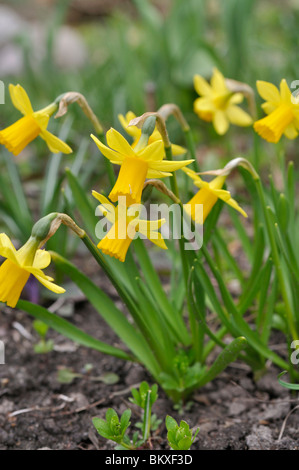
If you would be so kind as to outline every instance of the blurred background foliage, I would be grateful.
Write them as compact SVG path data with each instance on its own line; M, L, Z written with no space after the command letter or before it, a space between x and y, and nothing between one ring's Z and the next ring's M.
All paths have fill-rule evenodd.
M226 136L218 137L210 124L200 121L193 112L193 102L196 96L193 86L193 77L197 72L209 79L213 67L217 66L225 76L246 82L254 88L257 79L271 81L277 85L284 76L289 84L299 76L298 52L299 6L297 0L278 1L256 0L123 0L11 0L0 4L0 77L7 87L8 83L21 83L27 91L35 109L39 109L64 91L78 91L84 94L106 129L112 126L122 131L117 115L132 110L138 115L148 110L155 110L165 103L174 102L181 107L193 130L198 149L198 157L204 169L219 165L219 159L231 158L240 153L250 158L253 146L253 129L231 128ZM67 133L67 140L76 153L85 138L89 157L101 161L97 150L88 137L93 130L77 106L72 105L73 122ZM24 177L43 171L48 150L38 138L17 159ZM0 128L5 127L19 117L19 112L12 107L7 91L5 106L1 106ZM174 120L169 119L169 129L172 139L179 144L184 144L182 134ZM280 147L266 144L265 163L269 164L268 157L277 156ZM57 121L51 119L50 130L57 133L68 116ZM286 142L290 159L294 151L294 142ZM74 155L63 157L65 166L72 165ZM90 166L90 175L95 167Z

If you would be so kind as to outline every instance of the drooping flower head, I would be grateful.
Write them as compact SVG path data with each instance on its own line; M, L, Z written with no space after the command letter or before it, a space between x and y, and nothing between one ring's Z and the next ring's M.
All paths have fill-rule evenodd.
M136 115L132 111L128 111L124 117L121 113L118 116L119 120L123 128L133 139L132 148L135 148L141 136L142 131L138 127L133 125L129 126L130 121L136 118ZM182 155L186 153L186 149L178 145L172 144L171 147L172 151L172 155L175 156ZM148 140L148 145L161 139L161 135L156 127Z
M247 217L246 213L231 196L230 192L222 189L226 179L227 175L221 175L217 176L210 182L203 181L198 174L189 168L182 169L193 181L194 185L198 187L199 190L188 203L184 205L184 209L196 223L204 223L207 217L218 200L220 199L241 213L243 216ZM198 205L203 205L202 219L201 221L198 217L200 213L196 210Z
M214 127L217 133L221 135L225 134L229 127L229 123L239 126L250 126L252 123L252 119L250 115L236 105L241 103L244 98L243 94L239 92L235 93L230 90L227 85L224 76L215 67L214 69L210 84L200 75L194 75L194 85L196 92L201 96L194 101L194 112L202 119L209 122L213 122Z
M44 274L43 270L50 264L51 256L47 251L38 249L40 241L32 237L17 251L6 233L0 233L0 255L6 259L0 267L0 302L6 302L8 306L15 307L20 297L21 293L31 274L42 284L50 290L58 294L64 293L65 290L52 282L52 278Z
M115 207L107 198L95 191L92 191L93 196L102 204L98 206L99 210L112 225L110 229L103 239L99 242L98 247L103 253L115 258L124 263L128 249L137 233L146 237L153 243L163 249L167 249L164 239L158 229L165 223L165 219L161 219L153 221L141 220L137 214L140 212L137 204L130 207L126 207L126 203L122 204L121 197L119 205Z
M299 126L299 100L293 96L289 88L285 79L282 79L280 85L280 89L271 83L263 81L257 81L257 88L260 95L266 102L261 105L267 116L255 122L254 127L255 131L263 138L269 142L277 143L283 134L290 139L294 139L298 136Z
M175 171L191 163L194 160L174 161L164 160L164 148L162 140L158 140L142 148L133 149L124 137L112 127L106 134L108 146L104 145L97 137L91 135L102 154L113 163L121 166L117 181L109 195L111 201L116 202L119 196L125 196L127 199L127 206L140 202L143 186L146 178L162 178L168 176L172 176L171 172Z
M31 103L27 94L23 87L18 84L15 86L10 83L9 88L10 95L13 104L24 116L13 124L1 131L0 132L0 144L2 144L11 152L15 155L17 155L31 142L38 136L45 140L51 152L55 153L62 152L67 154L72 152L72 149L65 143L47 130L48 123L50 117L57 108L57 105L54 103L41 110L34 112Z

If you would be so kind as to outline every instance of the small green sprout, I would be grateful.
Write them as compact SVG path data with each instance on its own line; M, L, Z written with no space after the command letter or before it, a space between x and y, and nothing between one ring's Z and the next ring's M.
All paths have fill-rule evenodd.
M166 416L166 427L168 432L167 435L168 442L172 450L189 450L195 439L200 429L198 428L192 437L192 430L190 430L189 426L186 421L181 421L179 426L175 419L170 416Z

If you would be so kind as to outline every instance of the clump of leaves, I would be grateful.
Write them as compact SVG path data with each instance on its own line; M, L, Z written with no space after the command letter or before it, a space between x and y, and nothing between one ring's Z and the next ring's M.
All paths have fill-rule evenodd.
M125 410L120 419L118 415L114 409L109 408L106 413L106 420L101 419L96 417L92 420L95 427L97 431L101 436L105 438L113 441L118 444L117 449L135 449L141 444L137 441L138 437L138 432L134 434L132 442L126 432L131 423L130 424L131 410L129 409Z
M192 430L190 430L188 423L182 419L179 426L175 419L170 416L166 416L166 427L168 432L167 435L168 442L172 450L189 450L195 439L199 431L198 427L194 435L192 435Z
M142 418L141 422L136 423L136 427L142 430L142 438L137 430L131 440L126 432L130 425L131 409L125 410L120 419L115 410L109 408L106 413L106 420L98 418L93 418L93 423L99 434L105 438L113 441L118 445L114 448L118 450L131 449L129 450L137 449L141 447L151 447L151 431L157 430L162 421L154 414L152 414L152 407L158 397L158 387L155 383L151 388L147 382L142 382L139 389L134 388L131 390L132 396L128 400L142 409ZM179 427L175 420L167 415L166 420L168 442L172 450L188 450L194 441L199 429L197 429L193 437L188 424L182 420Z

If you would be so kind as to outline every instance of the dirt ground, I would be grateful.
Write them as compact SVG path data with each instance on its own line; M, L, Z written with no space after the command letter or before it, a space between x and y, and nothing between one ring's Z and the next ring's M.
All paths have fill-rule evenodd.
M0 366L0 450L15 449L35 450L39 449L78 450L113 449L115 445L97 435L91 421L94 416L104 417L107 407L113 407L119 412L130 406L133 411L131 420L133 425L139 420L138 409L129 403L130 388L143 380L152 381L140 365L127 363L74 344L52 330L48 336L54 340L54 350L45 355L35 354L33 347L39 338L32 327L32 320L26 313L6 308L0 314L0 338L5 342L6 364ZM153 449L167 449L165 418L168 413L178 420L186 419L191 427L200 427L200 431L192 448L200 450L298 450L299 428L299 412L295 408L298 403L297 397L279 385L276 378L279 371L270 365L268 373L255 384L250 369L239 361L229 367L215 380L195 393L192 401L181 415L176 411L161 389L153 410L162 421L152 441ZM119 341L94 310L86 302L78 302L71 320L77 325L98 338L116 345ZM63 384L58 381L58 369L66 367L83 375L69 384ZM90 380L90 376L100 376L111 371L119 376L118 383L110 385ZM86 374L86 364L92 365L91 371Z

